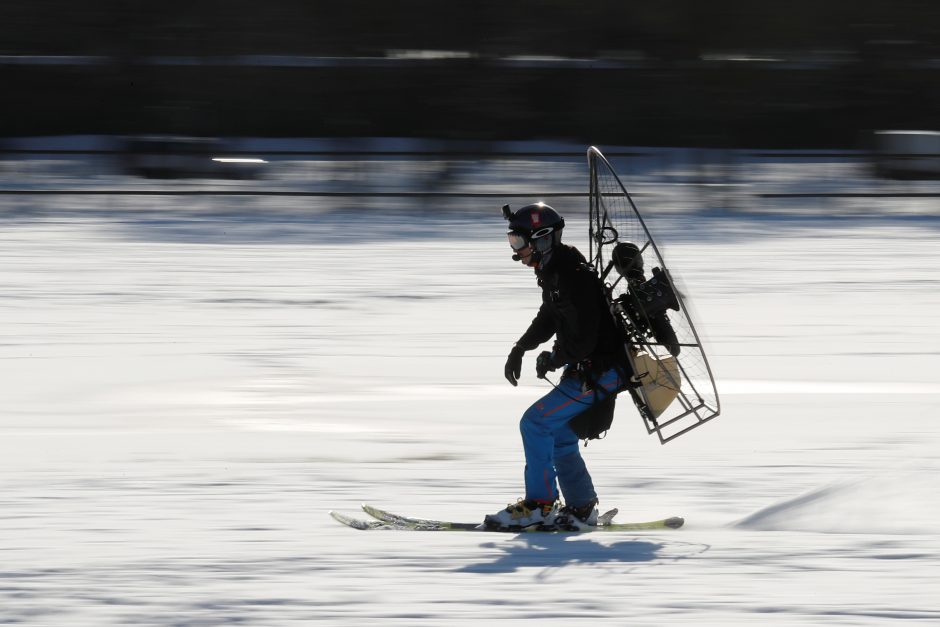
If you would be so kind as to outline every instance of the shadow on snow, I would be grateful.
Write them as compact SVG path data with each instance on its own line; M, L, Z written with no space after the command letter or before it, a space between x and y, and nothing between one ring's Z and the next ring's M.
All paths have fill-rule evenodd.
M490 541L480 546L503 551L494 561L463 566L456 572L487 573L511 573L523 568L556 568L579 564L631 564L648 563L663 559L660 553L665 545L661 543L637 540L629 540L607 544L582 536L558 534L522 533L515 537L510 545Z

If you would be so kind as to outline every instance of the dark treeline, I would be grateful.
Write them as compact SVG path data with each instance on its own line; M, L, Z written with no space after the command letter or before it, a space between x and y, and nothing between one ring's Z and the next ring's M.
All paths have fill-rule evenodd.
M695 58L703 52L729 50L859 49L871 41L911 42L914 47L940 46L940 4L932 0L795 0L779 1L729 0L659 0L655 2L546 0L345 0L341 2L309 0L167 0L159 2L135 0L76 2L64 0L11 0L0 4L0 53L65 54L126 53L199 55L213 54L382 55L387 49L429 49L464 50L486 55L543 54L566 56L592 56L618 50L640 51L652 57L672 59Z
M229 0L69 2L62 0L33 0L0 4L0 50L4 92L0 108L3 135L58 133L168 133L202 135L394 135L476 139L567 137L607 143L851 147L870 129L937 127L940 99L940 2L929 0L792 0L784 2L666 0L650 3L598 0L588 3L554 0L445 2L426 0L316 2L308 0ZM401 58L401 51L450 51L450 58ZM26 63L15 59L28 56L88 56L80 65L65 58ZM270 59L279 55L340 58L308 64ZM541 58L518 63L518 56Z

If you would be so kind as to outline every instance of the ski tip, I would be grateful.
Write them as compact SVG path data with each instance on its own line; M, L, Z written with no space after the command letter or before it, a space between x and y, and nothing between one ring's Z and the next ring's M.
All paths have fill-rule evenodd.
M366 530L371 528L369 523L352 518L342 513L331 510L329 513L332 518L338 522L349 527L359 530Z
M664 525L669 528L674 529L678 529L684 525L684 518L680 517L672 517L665 520Z

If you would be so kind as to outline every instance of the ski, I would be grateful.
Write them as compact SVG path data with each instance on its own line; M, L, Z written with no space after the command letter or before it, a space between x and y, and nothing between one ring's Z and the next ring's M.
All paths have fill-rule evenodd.
M408 517L386 511L364 503L361 506L364 512L380 521L393 525L406 526L450 527L453 529L460 529L477 528L480 524L470 523L456 523ZM618 509L611 509L598 517L598 526L605 526L611 524L612 520L618 514Z
M376 520L360 520L335 511L328 512L334 519L342 524L358 530L399 530L422 531L462 531L508 533L529 533L533 532L550 533L581 533L583 532L548 528L536 528L497 530L485 528L482 524L445 521L408 517L392 513L363 503L362 509ZM685 523L682 517L672 517L654 521L627 523L615 523L612 518L619 512L615 509L600 515L598 527L587 531L634 531L678 529Z
M473 523L455 523L442 521L408 522L401 520L393 522L378 520L360 520L335 511L329 511L330 515L340 523L358 530L402 530L425 531L477 531L478 524Z

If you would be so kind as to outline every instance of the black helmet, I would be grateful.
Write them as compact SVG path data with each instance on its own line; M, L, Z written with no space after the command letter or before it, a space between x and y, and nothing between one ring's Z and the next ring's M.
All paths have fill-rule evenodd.
M523 207L513 213L508 205L503 206L503 216L509 223L509 230L508 234L512 248L517 251L530 244L539 258L549 253L555 244L560 243L564 220L552 207L541 202L537 202Z

